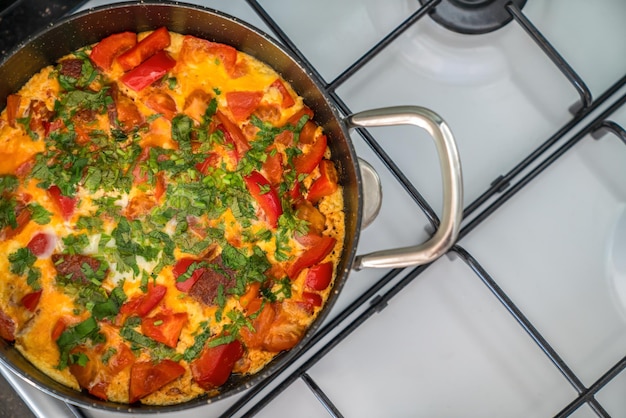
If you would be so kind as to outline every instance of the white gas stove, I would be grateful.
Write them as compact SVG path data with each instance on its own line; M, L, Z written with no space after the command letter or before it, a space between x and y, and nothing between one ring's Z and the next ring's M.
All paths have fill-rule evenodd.
M434 6L435 13L447 3L458 3L463 12L497 6L512 21L492 33L461 34L439 24L427 12L435 2L413 0L223 1L189 1L237 16L295 47L317 72L342 110L352 112L385 106L415 104L433 109L447 121L456 138L463 166L465 219L456 247L429 266L389 271L365 270L351 274L323 329L301 358L267 384L214 404L163 416L358 417L621 417L626 415L626 131L626 26L626 3L622 0L564 0L515 2L483 0L445 0ZM413 128L375 128L367 135L351 134L358 154L376 169L382 181L384 198L378 218L361 235L358 254L420 243L430 236L433 216L441 213L442 194L437 155L431 140ZM119 416L113 412L72 407L36 390L3 369L3 373L39 417L76 415L97 418ZM81 10L113 1L88 1ZM472 17L461 16L461 21L473 25Z

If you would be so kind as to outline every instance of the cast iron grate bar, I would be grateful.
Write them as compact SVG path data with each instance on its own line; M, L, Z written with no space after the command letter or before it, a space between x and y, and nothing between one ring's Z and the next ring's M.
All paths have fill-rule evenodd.
M626 357L624 357L603 375L578 397L557 414L554 418L565 418L569 416L584 404L595 400L595 395L608 383L626 369ZM610 416L606 411L604 416Z
M328 397L323 391L308 374L309 373L304 372L300 376L305 383L324 407L331 416L337 418L343 418L343 416Z
M560 141L566 134L570 132L582 121L606 102L619 90L626 85L626 74L613 84L588 107L581 111L565 124L541 145L514 167L507 174L500 176L492 183L491 187L484 192L464 209L464 218L466 218L478 209L496 194L502 192L510 185L510 181L529 167L532 163L536 161L550 148L556 143Z
M508 188L502 195L475 218L466 224L461 230L459 234L459 240L466 235L526 185L564 154L578 142L587 135L591 135L600 128L604 126L605 122L609 116L626 103L626 94L624 94L605 110L549 156L516 183Z
M459 246L455 246L452 250L467 264L520 325L534 341L559 371L581 396L589 392L582 382L563 360L553 348L509 297L472 255L463 248ZM590 407L600 416L608 416L602 406L592 397L584 397L585 401L589 403Z
M334 92L344 82L369 62L410 27L433 9L442 0L432 0L422 6L375 45L359 59L357 60L342 73L337 77L328 85L328 89Z
M618 137L626 145L626 130L620 125L615 122L606 120L592 134L594 138L599 139L606 132L612 133Z
M550 43L514 3L510 2L506 6L507 9L517 23L530 35L533 40L555 64L558 68L568 80L574 86L580 97L581 102L570 109L573 113L578 113L588 107L592 101L592 96L589 89L579 75L573 69L569 64Z

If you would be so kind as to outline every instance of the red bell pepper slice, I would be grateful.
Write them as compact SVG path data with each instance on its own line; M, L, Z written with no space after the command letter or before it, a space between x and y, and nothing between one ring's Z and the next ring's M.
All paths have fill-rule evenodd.
M103 39L92 48L90 55L91 60L95 65L104 70L108 70L110 69L115 58L122 53L134 47L137 43L137 35L133 32L123 32L111 35Z
M226 93L227 106L235 119L239 121L246 120L258 106L263 96L263 92L259 91L233 91Z
M219 345L215 347L205 347L199 357L191 362L190 366L193 378L199 386L206 390L218 387L224 384L228 379L236 362L243 356L243 347L240 341L236 340L227 344Z
M28 310L32 312L34 312L39 302L42 292L42 290L37 290L39 291L32 292L25 295L21 298L20 303Z
M248 141L239 127L220 111L218 110L215 115L224 127L224 132L230 137L226 140L231 140L234 144L239 157L243 156L251 147Z
M204 272L205 268L196 266L201 261L191 258L181 258L174 266L172 272L176 281L176 288L183 292L188 292L202 275ZM190 268L193 268L191 275L182 276L190 270Z
M11 94L7 96L6 112L8 123L12 128L16 128L16 121L18 117L18 112L21 100L21 96L17 94Z
M16 325L12 318L7 314L0 308L0 337L8 341L14 341L15 339Z
M134 297L120 307L120 314L125 315L136 314L141 317L144 317L154 309L163 298L167 290L167 287L162 285L155 285L148 283L147 293Z
M169 46L171 42L169 31L164 26L154 31L128 50L117 57L118 64L120 64L124 71L128 71L136 67L153 55Z
M278 223L278 219L283 212L280 200L276 190L263 175L256 171L254 171L248 176L244 177L247 188L250 193L262 210L268 223L272 228L276 228Z
M63 195L59 187L55 185L53 185L48 188L48 193L51 198L59 210L61 215L65 220L69 220L72 216L75 210L76 206L76 198L74 198Z
M129 403L133 403L146 396L158 390L167 384L172 382L184 374L186 368L174 361L169 359L165 359L156 364L151 361L140 362L136 362L132 365L130 373Z
M333 162L328 160L322 160L319 165L320 171L320 177L313 182L307 194L307 200L313 203L318 202L322 197L327 196L335 192L338 188L338 175Z
M52 234L46 233L38 233L34 236L33 236L27 245L27 248L36 256L42 258L50 255L55 247L56 241L56 236Z
M128 87L135 91L140 91L160 79L172 68L176 65L176 61L165 51L160 51L145 61L122 76L121 81Z
M299 242L305 241L310 244L306 250L287 268L287 275L293 280L297 278L300 272L304 269L312 266L322 261L326 256L332 252L336 242L336 238L325 236L318 236L313 234L309 234L298 239Z
M293 163L294 167L299 174L310 174L320 163L326 151L327 145L327 136L322 134L317 137L306 152L296 156L293 159Z
M288 108L292 107L295 103L295 101L281 79L277 79L269 86L277 89L281 93L282 99L281 106L284 108Z
M333 262L327 262L311 266L308 271L305 280L305 286L309 289L320 291L325 290L329 285L332 279L333 271Z
M182 312L173 314L160 312L152 316L143 318L141 324L142 333L147 336L170 347L175 348L182 330L188 319L187 313Z

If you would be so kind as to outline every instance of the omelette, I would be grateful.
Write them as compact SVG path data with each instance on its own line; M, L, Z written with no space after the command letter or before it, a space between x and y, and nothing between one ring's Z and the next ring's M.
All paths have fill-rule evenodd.
M276 355L295 346L323 307L333 285L344 239L342 188L323 129L315 123L314 114L288 82L267 65L230 46L160 28L146 33L121 32L76 51L34 75L20 90L10 95L0 118L0 335L41 371L62 384L107 401L171 406L203 395L214 396L232 375L258 374Z

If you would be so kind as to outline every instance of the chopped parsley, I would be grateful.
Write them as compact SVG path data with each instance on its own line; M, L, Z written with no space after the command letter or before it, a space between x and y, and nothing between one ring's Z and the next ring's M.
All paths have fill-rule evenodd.
M103 342L105 340L104 335L99 333L99 326L95 318L91 317L75 325L68 328L64 331L62 333L56 341L56 343L60 351L60 358L58 366L57 366L60 371L67 367L70 360L70 351L77 346L88 341L95 343Z
M41 225L44 225L49 223L52 215L53 214L38 203L31 203L26 206L31 214L31 220Z
M142 334L133 328L141 321L134 320L131 316L120 330L120 335L125 339L131 343L131 349L137 350L142 349L147 349L150 353L152 359L156 361L166 359L171 359L175 361L180 360L183 356L170 347Z
M27 282L34 290L39 290L41 287L39 283L39 279L41 276L41 272L34 264L38 258L27 248L21 248L9 255L8 259L10 263L10 271L14 274L21 276L26 276Z

